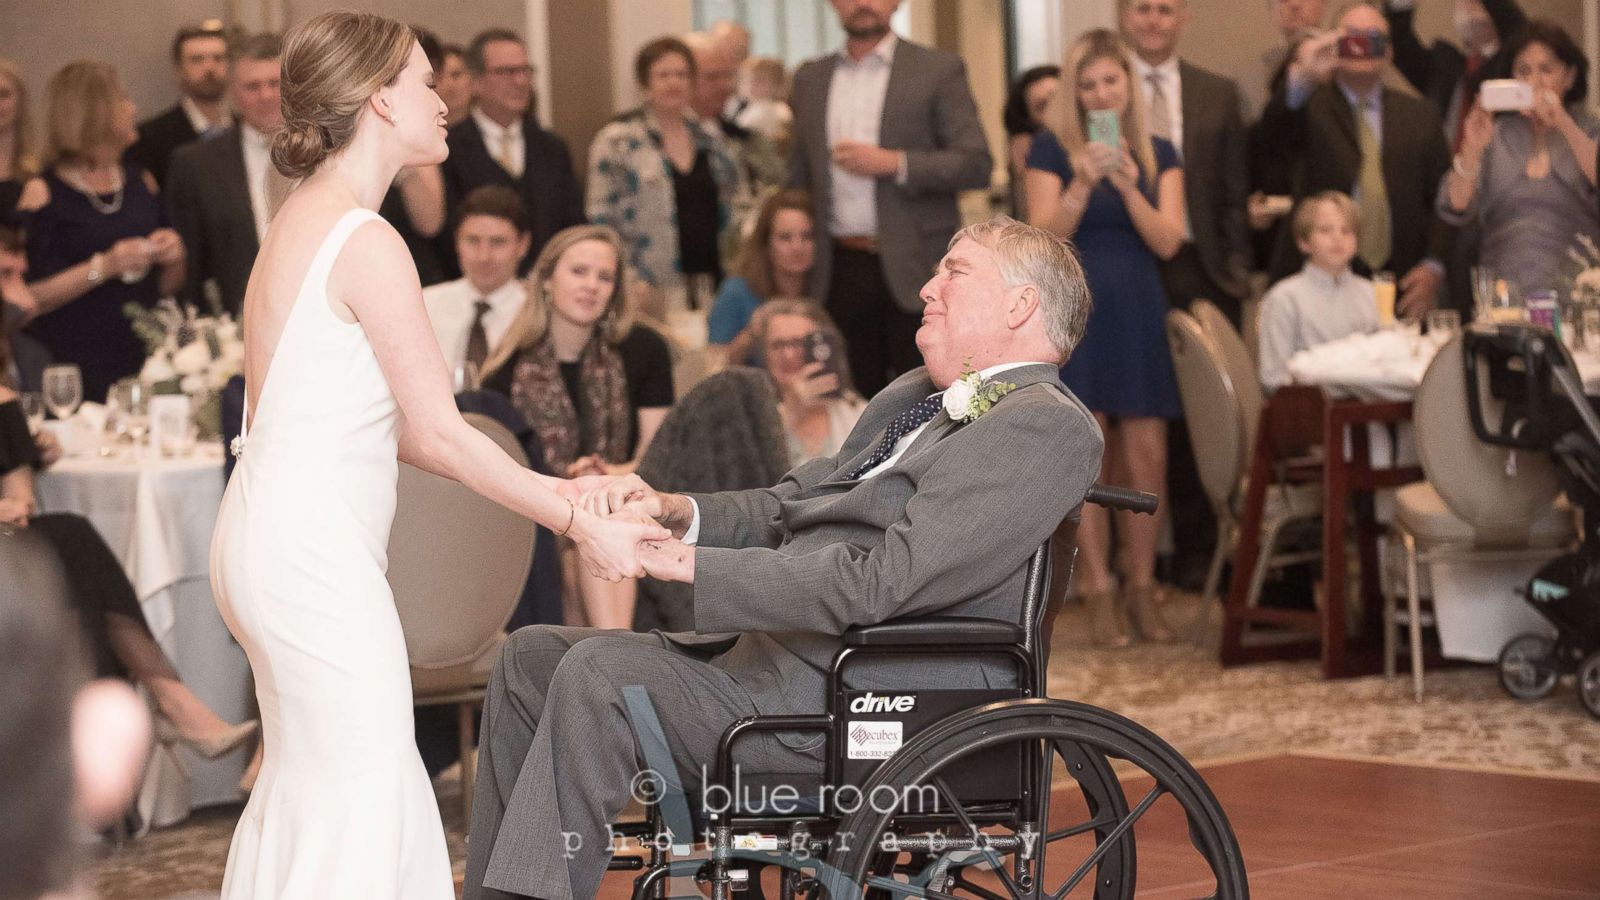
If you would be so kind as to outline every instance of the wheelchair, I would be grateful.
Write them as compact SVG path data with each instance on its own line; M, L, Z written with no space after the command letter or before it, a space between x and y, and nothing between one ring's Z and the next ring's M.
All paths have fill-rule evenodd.
M710 847L710 858L672 859L672 844L687 844L687 838L662 843L664 816L662 803L649 803L645 820L612 826L614 839L638 838L646 854L613 857L610 869L643 870L634 882L633 900L665 899L670 878L690 876L716 900L764 900L762 871L776 867L781 898L1054 898L1091 896L1101 900L1133 898L1136 884L1135 825L1165 797L1179 805L1189 841L1205 865L1192 870L1201 895L1227 900L1249 897L1242 856L1227 817L1198 772L1156 734L1113 712L1045 695L1049 642L1056 611L1048 608L1049 540L1029 560L1020 622L937 616L887 622L849 629L828 673L828 710L818 715L745 717L726 728L701 796L727 799L691 827ZM845 676L861 662L907 656L1006 659L1016 668L1015 687L954 690L926 684L903 690L853 690ZM752 778L733 766L734 747L754 734L779 732L820 735L826 748L824 774L780 802L778 792L751 797ZM1152 495L1097 484L1085 501L1150 514L1157 503ZM1110 761L1132 768L1142 794L1132 805ZM1052 810L1052 775L1059 770L1069 776L1064 802ZM772 781L806 785L798 775Z

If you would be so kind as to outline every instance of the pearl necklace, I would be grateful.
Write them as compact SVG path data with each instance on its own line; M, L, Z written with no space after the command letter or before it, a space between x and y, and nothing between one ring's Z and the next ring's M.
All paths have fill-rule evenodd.
M99 194L91 189L79 174L63 169L58 172L64 181L85 196L93 209L103 215L114 215L120 211L124 202L126 184L120 167L114 171L115 186L112 192L113 196L110 201L102 200Z

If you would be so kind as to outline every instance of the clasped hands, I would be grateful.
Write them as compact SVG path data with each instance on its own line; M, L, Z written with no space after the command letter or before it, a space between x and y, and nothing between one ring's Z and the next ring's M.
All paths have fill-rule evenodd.
M574 524L569 532L591 574L609 581L648 576L662 580L692 583L694 579L694 548L679 540L692 521L693 507L685 497L657 492L636 475L590 475L558 482L556 492L574 505Z

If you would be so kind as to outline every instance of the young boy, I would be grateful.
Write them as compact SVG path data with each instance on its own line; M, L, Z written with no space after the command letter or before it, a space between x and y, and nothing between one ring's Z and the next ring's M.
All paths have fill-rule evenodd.
M1304 199L1295 213L1292 225L1297 244L1308 258L1301 272L1280 281L1268 291L1262 303L1259 326L1261 381L1268 392L1292 381L1287 362L1296 352L1353 334L1373 332L1379 327L1372 282L1353 273L1349 265L1357 250L1358 213L1352 199L1339 191L1326 191Z

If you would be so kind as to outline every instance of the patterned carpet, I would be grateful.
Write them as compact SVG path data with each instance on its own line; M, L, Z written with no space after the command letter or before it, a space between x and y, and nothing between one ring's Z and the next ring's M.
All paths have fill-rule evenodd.
M1076 637L1087 632L1081 610L1069 609L1060 617L1050 680L1052 696L1082 700L1129 716L1157 732L1196 762L1284 752L1342 755L1600 780L1600 725L1583 711L1568 684L1540 703L1521 704L1504 695L1488 667L1460 667L1428 674L1425 702L1412 702L1409 679L1368 678L1323 682L1311 662L1265 664L1222 670L1213 652L1185 644L1105 651L1085 647ZM200 811L183 824L151 834L124 847L103 852L95 870L100 896L109 900L216 896L238 806ZM435 784L459 875L465 850L458 781L449 771ZM1195 598L1181 596L1168 605L1171 620L1181 625L1193 621Z

